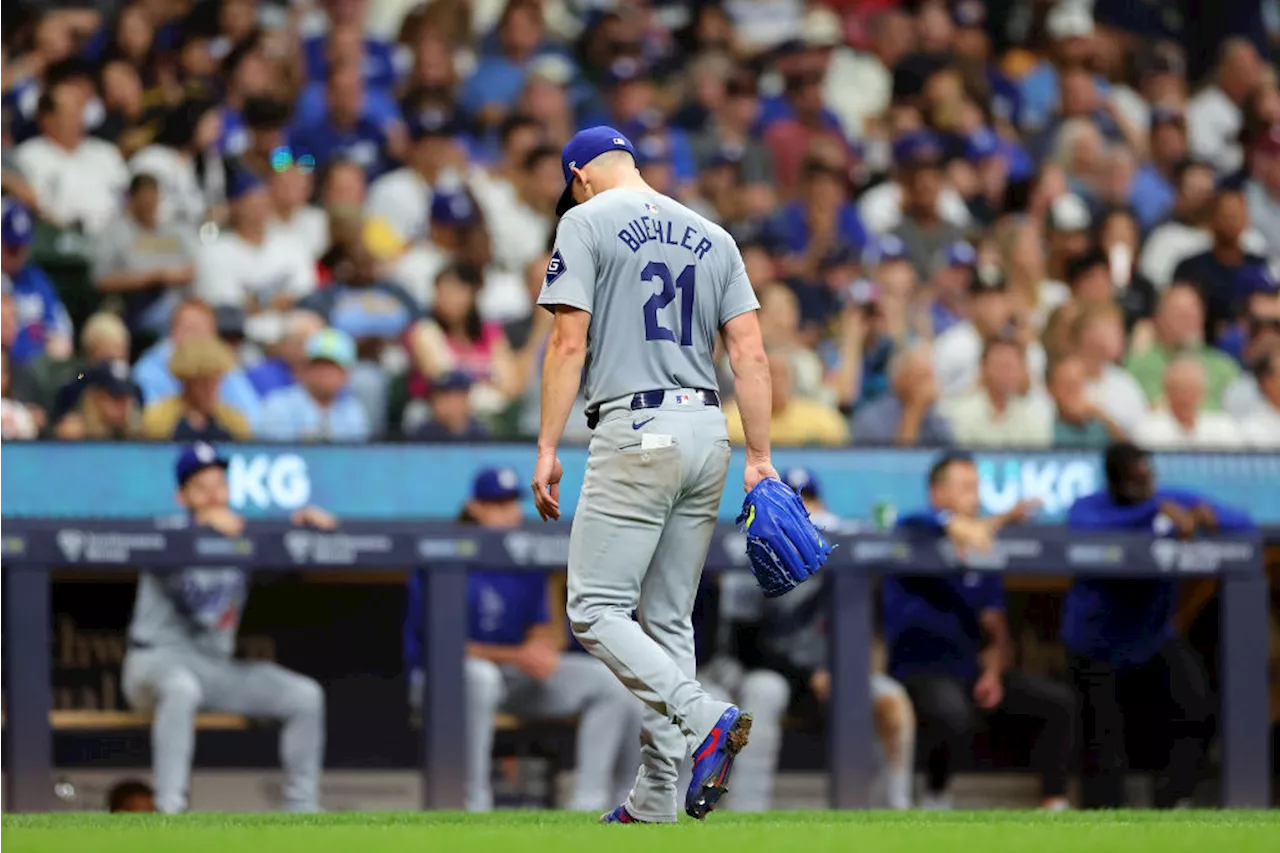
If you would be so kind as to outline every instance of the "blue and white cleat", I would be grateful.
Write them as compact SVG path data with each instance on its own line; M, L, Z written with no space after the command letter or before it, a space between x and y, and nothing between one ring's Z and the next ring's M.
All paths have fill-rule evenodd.
M640 824L649 822L640 820L632 816L627 810L625 804L617 806L614 810L601 816L599 822L603 824L614 823L619 823L624 824L635 823Z
M731 705L721 716L708 736L697 749L692 770L692 777L686 796L686 813L693 818L701 820L716 807L719 800L728 790L726 785L735 756L747 745L752 722L752 716Z

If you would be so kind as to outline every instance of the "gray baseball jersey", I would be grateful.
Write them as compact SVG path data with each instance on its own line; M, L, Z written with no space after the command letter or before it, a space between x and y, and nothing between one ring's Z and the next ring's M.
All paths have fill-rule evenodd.
M704 691L695 679L692 607L715 523L731 455L724 415L710 397L678 392L717 388L713 354L716 335L728 320L759 308L736 245L723 229L675 201L655 192L612 188L567 212L561 221L538 304L567 305L590 312L586 378L587 409L599 414L570 537L567 611L574 634L586 650L601 660L642 702L642 765L625 806L632 816L645 821L674 822L677 814L676 781L687 752L707 737L729 706ZM644 411L632 411L629 396L642 391L668 392Z
M163 647L185 649L228 659L234 651L237 630L247 594L247 578L243 569L230 568L192 568L161 574L146 572L140 573L129 635L130 640L145 647Z
M586 393L588 411L606 401L641 391L678 388L717 389L714 362L715 335L728 320L759 307L735 242L724 229L672 199L656 193L613 188L569 210L561 220L538 304L545 306L565 305L589 311L592 317L588 339Z
M322 688L313 680L270 662L233 660L236 637L248 591L249 573L237 567L192 568L166 573L141 572L129 632L130 647L123 665L122 687L131 706L152 712L152 755L157 809L164 812L185 811L194 743L195 714L202 708L283 720L280 749L285 778L282 794L286 809L311 812L318 808L318 780L323 761L324 727L324 698Z

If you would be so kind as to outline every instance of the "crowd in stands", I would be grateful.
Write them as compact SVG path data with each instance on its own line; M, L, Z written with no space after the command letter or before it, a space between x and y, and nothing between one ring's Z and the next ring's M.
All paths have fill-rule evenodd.
M108 0L80 5L14 2L5 6L3 46L3 438L446 442L536 435L541 358L550 316L534 309L554 234L561 147L577 128L607 122L630 136L645 180L726 227L738 241L759 300L773 372L775 444L1096 447L1124 437L1157 449L1280 448L1280 91L1274 64L1280 9L1272 0L1232 4L1211 22L1187 19L1180 5L1092 0L632 0ZM566 439L589 436L580 403Z

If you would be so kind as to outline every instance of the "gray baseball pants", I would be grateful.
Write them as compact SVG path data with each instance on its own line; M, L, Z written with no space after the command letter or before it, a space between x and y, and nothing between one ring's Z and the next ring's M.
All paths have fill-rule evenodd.
M152 751L156 809L170 813L185 811L195 739L195 715L202 709L282 720L280 755L285 777L283 794L286 810L298 812L318 811L318 783L323 760L325 705L323 690L316 681L272 663L225 659L182 648L130 649L124 660L122 678L123 692L132 707L153 712Z
M629 397L605 404L590 443L587 468L572 527L568 571L568 617L576 639L643 702L641 766L626 805L633 817L650 822L675 822L677 813L677 777L687 753L705 738L729 705L710 696L696 681L692 608L716 521L731 454L723 413L718 407L704 406L696 394L679 403L669 390L662 408L631 411Z
M576 811L597 811L611 809L628 791L639 754L641 705L597 659L572 651L562 656L557 671L543 683L515 668L499 666L487 660L468 658L465 663L467 710L467 809L474 812L493 810L491 771L495 718L500 711L532 719L578 715L577 742L577 778L569 808Z

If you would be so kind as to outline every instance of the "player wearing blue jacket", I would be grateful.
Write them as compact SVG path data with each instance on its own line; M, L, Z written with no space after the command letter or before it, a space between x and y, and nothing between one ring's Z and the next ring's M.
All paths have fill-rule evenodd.
M543 573L475 571L469 575L467 603L469 631L464 674L467 708L467 808L471 811L492 811L491 762L496 716L503 711L525 718L556 718L578 715L577 747L578 773L569 808L576 811L599 811L626 797L640 759L641 705L599 660L581 652L564 652L568 633L549 619L547 578ZM519 526L524 514L518 498L523 492L520 479L511 469L489 468L479 471L461 521L498 529ZM411 704L421 701L422 594L415 573L412 577L403 636L406 664L410 672Z
M1190 797L1198 780L1209 733L1210 711L1206 671L1186 642L1175 633L1173 619L1179 588L1177 580L1077 579L1064 602L1062 635L1075 688L1080 698L1084 749L1082 797L1083 807L1122 807L1125 764L1125 724L1147 726L1161 717L1168 721L1172 739L1166 771L1155 790L1155 806L1169 808ZM1070 530L1124 530L1148 532L1157 537L1192 538L1201 533L1252 530L1254 525L1245 513L1217 504L1189 491L1157 486L1148 453L1130 443L1109 446L1105 456L1107 490L1078 499L1067 513Z
M1013 653L1006 616L1002 581L997 575L969 572L934 577L888 576L882 582L884 632L888 651L888 674L906 686L919 722L918 748L927 756L927 790L920 803L926 808L948 808L950 799L946 791L954 755L969 748L971 736L985 718L998 727L1001 716L1029 718L1038 722L1040 730L1032 753L1033 765L1042 776L1042 807L1056 810L1066 807L1067 770L1072 744L1074 702L1068 688L1049 679L1012 669ZM930 509L899 519L898 530L927 539L950 539L962 561L966 553L988 551L1001 528L1010 523L1026 521L1036 506L1023 502L1001 516L979 518L978 472L971 458L963 454L947 454L934 464L929 475Z

